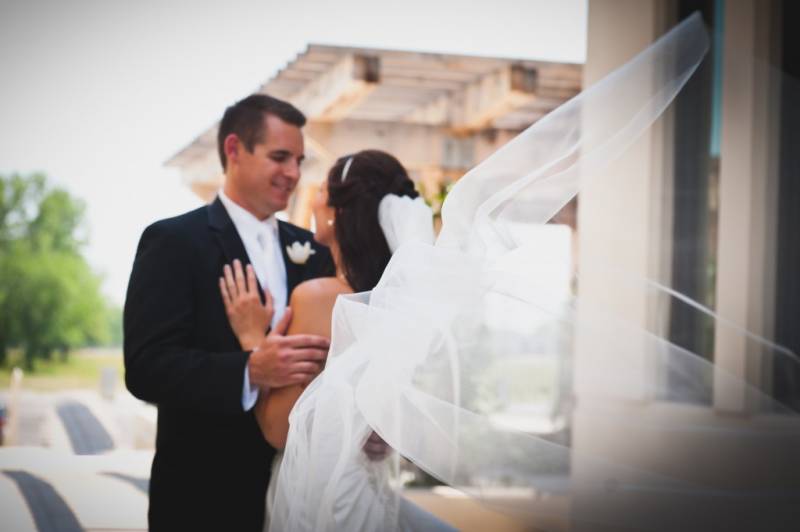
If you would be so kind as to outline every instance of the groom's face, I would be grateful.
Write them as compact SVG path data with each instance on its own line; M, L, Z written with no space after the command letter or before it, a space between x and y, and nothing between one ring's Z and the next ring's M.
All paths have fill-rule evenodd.
M278 211L285 209L300 177L300 165L304 157L304 144L301 129L272 115L267 115L264 120L265 124L265 131L262 142L256 144L250 153L242 143L238 142L232 162L232 170L228 178L243 206L257 217L263 219Z

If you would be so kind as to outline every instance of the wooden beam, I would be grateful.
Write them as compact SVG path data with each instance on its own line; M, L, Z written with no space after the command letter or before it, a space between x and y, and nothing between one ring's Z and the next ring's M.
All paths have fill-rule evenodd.
M420 69L431 71L455 71L476 74L484 73L500 67L504 64L506 60L477 57L467 57L454 55L438 54L416 53L405 52L392 55L384 54L386 68L392 67Z
M514 110L529 104L535 100L538 86L538 71L534 68L519 64L509 64L481 77L476 81L465 85L462 91L454 95L444 94L429 103L418 108L405 117L405 122L447 126L457 133L464 134L490 126L493 121Z
M545 112L528 111L520 112L513 111L510 113L498 118L493 121L492 126L493 128L504 129L509 129L521 131L525 129L545 116Z
M502 65L507 59L481 57L453 54L445 54L383 49L358 48L324 45L313 44L308 47L307 53L316 59L321 58L327 59L332 54L340 55L344 53L363 53L380 56L385 66L393 65L421 67L436 70L469 70L478 73L486 72Z
M534 100L538 77L537 70L517 65L511 65L484 77L478 82L467 87L465 91L463 105L456 108L451 127L456 130L474 130L486 127L495 119Z
M400 123L395 121L376 121L358 120L354 118L334 123L314 121L309 122L304 129L304 135L312 138L329 152L338 156L369 148L383 150L393 154L407 167L413 167L440 164L443 151L443 144L447 135L442 128ZM314 178L304 169L304 179ZM322 179L327 168L318 177Z
M443 125L449 123L452 101L452 96L447 94L443 94L432 101L417 108L402 120L403 122L430 125Z
M422 68L415 66L392 66L384 65L384 71L387 76L411 78L420 78L438 80L454 81L462 83L470 82L486 74L486 72L473 72L458 70L437 69L437 70Z
M549 98L541 95L541 93L537 91L536 97L533 101L526 105L520 110L525 112L529 111L548 112L563 104L568 98Z
M383 71L382 82L383 85L394 87L417 88L428 90L449 91L456 91L460 90L464 87L464 83L459 81L436 79L432 79L429 77L411 77L395 76Z
M347 117L367 96L373 92L380 80L380 62L378 57L356 54L347 54L326 72L319 75L311 81L298 93L290 98L291 102L307 115L310 120L333 122Z
M577 95L580 91L580 86L576 86L572 88L556 88L545 86L541 86L537 93L538 97L554 100L559 100L563 102Z

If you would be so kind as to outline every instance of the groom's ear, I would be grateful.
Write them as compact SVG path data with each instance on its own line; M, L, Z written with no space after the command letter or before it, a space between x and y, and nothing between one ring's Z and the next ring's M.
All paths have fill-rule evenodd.
M228 163L233 162L238 162L239 149L241 145L240 140L236 134L230 133L225 137L223 144L223 149Z

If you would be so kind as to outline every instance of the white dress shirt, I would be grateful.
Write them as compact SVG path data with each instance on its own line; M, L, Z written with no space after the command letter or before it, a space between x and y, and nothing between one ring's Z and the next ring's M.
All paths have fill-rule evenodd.
M258 219L228 197L220 189L219 197L230 217L244 245L246 251L262 289L269 290L273 298L275 310L271 324L273 328L285 312L287 301L287 276L280 245L277 220L274 215L262 221ZM242 400L242 404L245 411L251 409L257 400L259 391L257 387L250 385L249 371L246 366L245 370Z

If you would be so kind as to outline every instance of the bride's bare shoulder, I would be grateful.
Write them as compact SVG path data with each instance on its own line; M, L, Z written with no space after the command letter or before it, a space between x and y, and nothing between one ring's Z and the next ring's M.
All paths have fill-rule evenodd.
M303 333L316 334L329 337L331 333L330 328L332 310L338 295L351 292L348 286L334 277L326 277L306 281L298 285L291 294L290 305L294 312L289 330L289 334Z
M296 286L292 293L291 298L293 304L303 304L311 302L317 302L321 299L325 299L334 298L338 295L351 292L348 286L335 277L321 277L305 281Z

